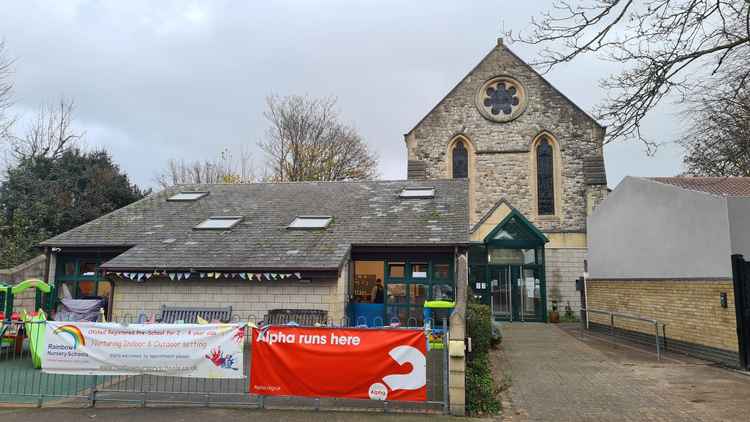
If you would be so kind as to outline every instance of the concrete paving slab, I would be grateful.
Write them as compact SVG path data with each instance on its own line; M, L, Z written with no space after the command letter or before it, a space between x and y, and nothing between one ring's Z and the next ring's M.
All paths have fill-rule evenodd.
M525 421L750 421L750 377L703 361L670 353L661 361L657 361L655 352L638 346L611 342L604 336L586 336L579 339L577 327L553 324L509 323L503 325L503 346L492 354L496 377L511 374L511 408L506 410L503 420Z

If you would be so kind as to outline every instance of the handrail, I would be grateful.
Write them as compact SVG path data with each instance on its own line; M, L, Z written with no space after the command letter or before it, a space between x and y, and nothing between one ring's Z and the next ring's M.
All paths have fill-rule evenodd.
M614 335L614 318L616 317L638 321L647 322L654 325L655 331L655 342L656 346L657 360L661 360L661 348L659 332L659 325L661 324L663 333L664 324L654 319L647 318L615 312L593 309L581 308L581 311L586 313L585 321L581 319L581 334L583 336L584 324L588 325L589 317L589 313L608 315L610 320L610 335Z

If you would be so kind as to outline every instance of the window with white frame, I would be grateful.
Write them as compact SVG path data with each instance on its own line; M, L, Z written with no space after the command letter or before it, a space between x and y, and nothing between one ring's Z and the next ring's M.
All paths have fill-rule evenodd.
M208 192L180 192L171 196L167 199L168 201L179 202L185 202L196 201L202 198L208 194Z
M435 188L431 187L415 187L413 188L404 188L401 192L399 196L402 198L411 199L417 199L434 198L435 194Z
M194 227L194 229L201 230L223 230L230 229L236 225L242 220L242 216L217 216L213 217L210 217Z
M322 229L326 228L330 224L332 220L332 216L297 216L288 226L289 229Z

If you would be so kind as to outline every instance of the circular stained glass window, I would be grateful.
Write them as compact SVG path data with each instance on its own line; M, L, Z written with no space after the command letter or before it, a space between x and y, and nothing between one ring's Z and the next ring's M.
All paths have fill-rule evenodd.
M498 122L505 122L513 120L523 113L526 106L526 99L525 90L521 84L513 78L506 76L497 76L484 83L477 93L476 100L476 105L482 115L487 119Z

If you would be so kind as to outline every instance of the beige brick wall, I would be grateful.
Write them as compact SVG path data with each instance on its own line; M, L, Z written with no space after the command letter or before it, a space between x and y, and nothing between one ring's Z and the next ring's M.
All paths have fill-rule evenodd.
M628 281L615 281L587 280L587 295L589 309L597 309L635 315L658 320L666 325L666 334L669 338L735 352L738 351L738 344L732 280L706 281L680 280ZM616 319L616 327L653 334L653 325ZM590 321L610 324L606 316L596 316L591 314ZM720 295L723 291L728 295L728 308L720 307Z
M158 313L162 304L177 306L198 306L213 307L232 306L234 316L244 320L261 320L270 309L284 308L289 309L319 309L328 311L331 319L338 323L344 313L343 303L339 299L337 280L323 281L313 281L309 283L301 283L297 281L272 281L264 282L220 279L216 280L191 280L173 281L167 278L160 278L138 283L128 280L114 279L113 319L136 318L141 313Z
M547 296L548 308L551 309L553 299L558 301L558 311L562 314L568 301L574 313L580 309L580 292L576 291L575 286L575 280L583 275L584 269L584 262L586 254L586 249L576 248L546 248L545 251L546 267L545 265L547 288Z

